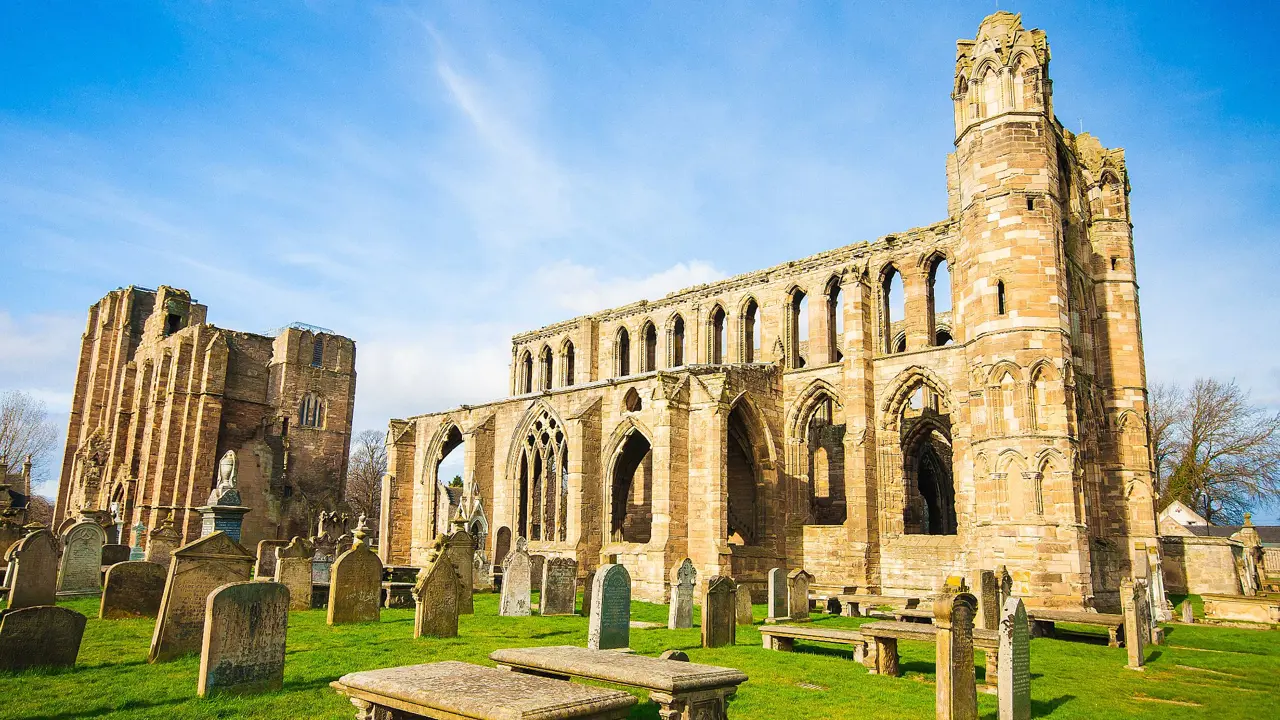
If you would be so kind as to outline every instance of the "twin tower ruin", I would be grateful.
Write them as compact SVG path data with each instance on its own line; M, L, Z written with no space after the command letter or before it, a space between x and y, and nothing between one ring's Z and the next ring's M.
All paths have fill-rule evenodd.
M1117 608L1119 583L1156 543L1145 375L1124 153L1066 128L1054 117L1049 46L1042 30L1025 30L1018 15L1000 11L982 21L975 39L958 41L953 92L956 151L947 157L948 216L937 223L520 334L512 342L511 398L390 422L379 549L386 563L423 565L447 508L438 465L457 448L464 454L464 484L484 509L482 551L497 564L522 536L532 553L576 558L584 570L610 560L628 566L638 598L662 602L668 573L689 556L703 578L724 574L761 587L770 567L804 567L825 588L930 593L949 576L1006 565L1024 597L1045 606Z

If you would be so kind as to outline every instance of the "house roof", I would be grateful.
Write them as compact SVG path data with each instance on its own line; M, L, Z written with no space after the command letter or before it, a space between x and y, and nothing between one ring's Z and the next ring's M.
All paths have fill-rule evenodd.
M1216 537L1229 538L1245 526L1239 525L1210 525L1202 526L1196 525L1187 527L1195 535L1205 537ZM1263 545L1280 545L1280 526L1255 525L1254 528L1258 533Z

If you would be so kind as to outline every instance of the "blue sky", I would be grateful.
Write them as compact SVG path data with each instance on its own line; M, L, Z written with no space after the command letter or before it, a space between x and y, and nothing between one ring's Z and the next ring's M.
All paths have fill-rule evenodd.
M770 3L176 2L14 0L0 9L0 389L26 389L44 399L64 423L86 307L117 285L181 286L210 307L211 323L259 332L297 320L331 328L358 340L357 428L384 428L386 419L504 395L512 332L945 218L944 157L952 147L951 88L956 38L971 37L993 2ZM1274 38L1280 19L1276 4L999 2L1050 36L1056 111L1064 124L1127 150L1149 378L1234 377L1267 404L1280 405L1276 235L1280 225L1280 58Z

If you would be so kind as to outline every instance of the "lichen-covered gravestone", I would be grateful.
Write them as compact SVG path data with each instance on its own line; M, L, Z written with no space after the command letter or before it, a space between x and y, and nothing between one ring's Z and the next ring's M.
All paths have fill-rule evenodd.
M159 526L153 529L147 534L146 549L144 557L146 561L155 563L168 567L173 552L179 547L181 540L179 533L175 529L173 521L169 519L164 519Z
M553 615L574 615L576 610L577 561L573 558L553 557L544 562L544 572L540 597L540 614L544 616Z
M1030 669L1029 636L1025 608L1020 598L1009 598L1002 609L1001 618L998 626L999 636L997 671L998 716L999 720L1027 720L1031 717L1030 708Z
M517 543L516 549L508 554L503 564L503 578L499 614L503 616L527 616L531 614L530 584L531 580L531 561L522 543Z
M541 583L546 557L542 555L530 555L531 571L531 591L541 593Z
M946 591L934 601L934 609L936 632L936 714L937 720L977 720L976 678L974 665L973 626L978 601L971 593Z
M312 576L312 567L313 549L306 539L295 536L286 546L273 549L275 556L274 569L274 581L283 584L289 589L290 601L290 610L307 610L311 608L313 587Z
M738 590L730 577L714 576L708 581L702 604L702 647L712 648L736 644L736 597Z
M153 663L165 661L199 650L202 642L207 600L211 592L222 585L249 580L255 557L225 533L219 531L187 544L173 552L148 658Z
M789 602L789 616L792 621L805 621L809 619L810 611L809 587L814 577L802 569L795 569L787 576L787 586Z
M458 577L462 579L462 584L458 589L458 598L457 607L460 614L474 614L473 595L473 583L475 544L473 537L465 530L459 529L448 536L445 542L445 553L451 562Z
M6 583L9 589L7 609L14 610L27 607L55 604L58 566L57 551L51 534L46 530L40 529L29 533L9 551L10 564L7 572Z
M200 697L207 697L213 690L245 693L281 689L283 682L289 602L289 589L280 583L260 581L227 584L216 589L208 596L202 646L198 693Z
M100 605L100 620L140 617L157 617L163 596L167 577L167 569L159 564L142 561L127 561L112 565L108 570Z
M631 578L626 568L618 564L605 564L598 569L595 577L588 636L588 648L593 649L629 648L631 588Z
M102 546L100 566L109 566L130 560L131 549L128 545L118 544L106 544Z
M427 566L420 571L413 590L415 606L414 637L457 637L459 623L458 590L461 582L450 559L443 553L436 553Z
M981 569L974 572L974 587L978 605L975 626L981 629L996 629L1000 621L1000 614L1002 607L999 595L998 579L994 571Z
M258 542L254 574L254 578L258 580L272 581L275 576L275 571L277 556L277 549L287 546L290 541L282 540L262 540Z
M685 558L674 571L671 586L668 629L691 628L694 589L697 579L697 573L690 558Z
M106 541L106 533L99 524L91 520L81 520L66 530L62 537L63 551L58 580L58 595L63 596L92 595L101 592L101 579L102 549Z
M1146 596L1140 592L1141 585L1125 578L1120 585L1120 593L1124 619L1125 641L1128 658L1127 668L1143 671L1145 663L1145 646L1150 636L1149 623L1146 618Z
M753 609L750 589L742 584L737 584L736 599L736 624L745 626L754 625Z
M0 671L18 671L36 667L73 667L78 654L87 618L80 613L61 607L45 605L9 610L0 615Z
M788 604L787 574L784 568L773 568L768 573L767 618L776 619L787 617L789 611Z
M329 625L380 621L382 564L376 554L370 550L365 541L364 516L355 532L355 540L351 548L340 555L334 562L331 570L327 620Z

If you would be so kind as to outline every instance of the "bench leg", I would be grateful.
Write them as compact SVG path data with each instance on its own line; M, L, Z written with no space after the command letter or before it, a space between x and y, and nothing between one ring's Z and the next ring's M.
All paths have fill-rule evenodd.
M727 697L735 692L737 688L724 688L677 695L669 695L665 693L651 692L649 698L659 706L658 717L662 720L727 720Z
M394 720L396 714L390 709L382 707L359 698L348 698L356 710L356 720Z
M869 646L867 642L853 643L853 660L861 664L870 670L874 670L875 665L873 655L874 651L869 649Z
M842 611L842 615L846 617L858 617L858 604L855 602L847 602L843 604Z
M1113 626L1108 628L1108 646L1112 648L1117 648L1121 646L1119 635L1119 628Z
M876 655L875 659L876 673L893 677L900 676L899 658L896 638L875 638L875 645Z
M794 638L780 637L764 634L762 632L763 644L763 648L777 651L788 652L793 651Z

